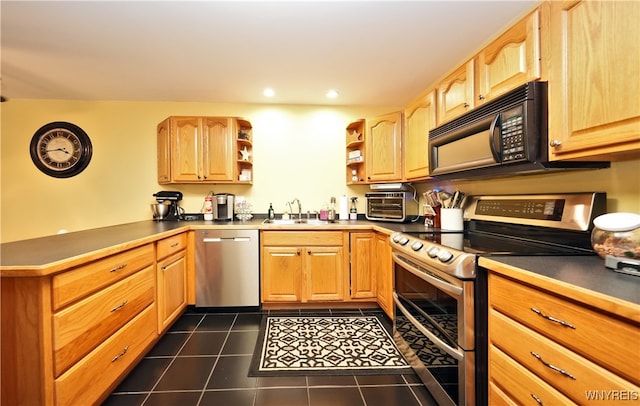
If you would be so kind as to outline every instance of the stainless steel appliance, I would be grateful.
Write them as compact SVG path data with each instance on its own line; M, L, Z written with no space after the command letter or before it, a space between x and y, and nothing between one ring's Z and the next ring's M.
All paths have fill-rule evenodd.
M491 176L500 176L558 170L596 168L609 167L609 162L548 161L547 83L538 81L530 82L455 119L429 131L428 151L429 155L430 175L442 179L461 179Z
M259 230L196 230L195 253L195 269L196 307L259 307Z
M214 221L228 221L233 220L234 212L234 205L235 197L233 194L223 193L213 195L213 217Z
M395 318L394 323L394 339L439 405L487 405L487 290L486 273L477 267L477 258L481 255L596 255L591 247L590 238L593 219L606 211L606 196L603 192L569 194L501 196L474 196L465 211L465 230L459 233L431 231L393 234L391 240L395 282L394 289Z
M365 194L366 200L366 208L365 217L369 220L397 222L405 222L417 219L419 210L419 204L413 193L401 191L391 191L387 192L371 192Z
M184 211L179 205L179 203L183 197L182 193L178 191L161 191L153 194L159 204L168 204L169 208L167 213L163 215L160 212L157 207L158 213L154 213L154 219L157 220L174 221L183 220L182 216Z

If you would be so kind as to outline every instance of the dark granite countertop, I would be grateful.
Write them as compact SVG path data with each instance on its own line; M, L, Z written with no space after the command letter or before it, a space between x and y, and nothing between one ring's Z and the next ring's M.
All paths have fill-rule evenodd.
M486 255L486 259L501 263L577 287L625 301L636 305L640 305L640 277L618 273L604 267L604 260L597 256L496 256ZM640 313L640 306L638 312Z

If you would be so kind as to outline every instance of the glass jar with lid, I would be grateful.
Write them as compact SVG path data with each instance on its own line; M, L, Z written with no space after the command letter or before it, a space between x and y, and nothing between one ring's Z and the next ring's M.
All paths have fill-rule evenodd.
M595 251L600 257L604 258L608 255L621 258L640 259L640 215L632 213L610 213L602 215L594 219L594 228L591 235L591 242Z

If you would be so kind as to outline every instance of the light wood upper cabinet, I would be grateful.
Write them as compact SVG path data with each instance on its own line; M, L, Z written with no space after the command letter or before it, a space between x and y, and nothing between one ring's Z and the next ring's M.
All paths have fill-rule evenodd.
M637 43L640 36L640 1L576 1L572 2L551 2L550 6L551 66L549 85L549 123L550 159L606 159L637 159L640 155L640 48Z
M402 180L402 147L401 142L403 122L402 117L402 112L394 112L371 119L367 121L366 149L367 163L366 168L368 182L374 182L395 181Z
M428 147L428 133L432 128L436 127L436 112L435 91L430 91L406 107L404 112L405 126L403 134L404 158L404 179L408 181L415 180L424 179L429 176Z
M467 112L475 106L474 81L474 60L470 60L459 67L437 85L437 107L438 125L442 124Z
M170 170L171 166L170 159L171 159L170 152L170 139L169 135L170 129L170 124L168 118L157 125L157 166L158 184L169 182L171 178L171 174Z
M252 175L252 132L250 123L246 120L230 117L171 117L158 125L157 131L158 163L158 180L159 184L176 183L251 183Z
M346 182L348 185L365 183L366 177L366 168L365 163L366 159L365 154L365 119L360 119L349 124L346 129L346 167L347 173Z
M483 49L477 56L477 65L476 90L477 94L476 105L481 104L509 91L529 81L540 79L540 11L536 10L528 16L514 25Z
M234 156L233 143L233 126L230 118L201 117L182 117L171 120L171 146L173 175L173 181L197 182L202 181L233 181L233 161Z

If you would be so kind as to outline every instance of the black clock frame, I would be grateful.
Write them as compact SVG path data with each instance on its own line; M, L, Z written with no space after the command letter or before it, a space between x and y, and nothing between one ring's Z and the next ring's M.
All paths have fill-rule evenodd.
M93 150L91 141L86 132L76 125L68 122L59 121L46 124L37 130L32 137L30 145L30 153L32 161L37 168L44 173L50 176L58 178L66 178L75 176L82 172L89 164L92 157ZM54 170L43 164L39 158L38 149L39 140L41 136L50 131L56 129L63 129L71 132L79 139L81 146L81 156L77 163L73 166L64 170Z

